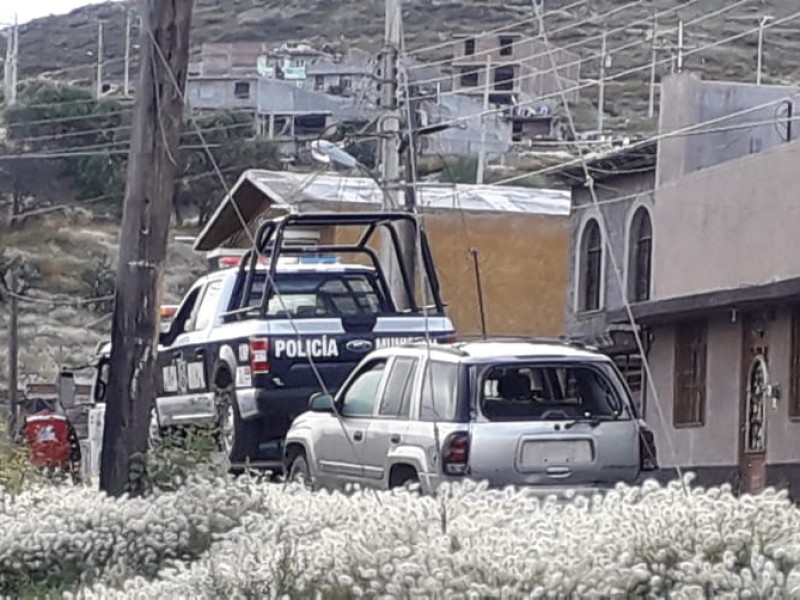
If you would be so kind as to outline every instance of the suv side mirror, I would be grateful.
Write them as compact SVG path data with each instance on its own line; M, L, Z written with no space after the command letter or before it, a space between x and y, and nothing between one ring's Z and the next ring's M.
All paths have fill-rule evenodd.
M309 409L314 412L334 412L334 399L332 395L328 393L323 393L319 392L311 396L309 404Z

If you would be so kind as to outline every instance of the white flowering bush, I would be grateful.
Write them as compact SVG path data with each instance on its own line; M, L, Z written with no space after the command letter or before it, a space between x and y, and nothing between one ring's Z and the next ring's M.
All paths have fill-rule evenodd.
M24 582L48 577L51 569L70 574L67 598L348 598L363 597L564 598L569 597L800 598L800 511L784 494L770 490L757 496L735 497L727 487L708 489L690 488L687 496L678 481L665 486L652 482L566 503L539 498L525 490L491 490L473 483L448 487L437 497L421 497L409 491L340 493L311 492L299 486L262 482L246 478L190 479L178 492L156 493L152 498L111 500L87 489L38 490L3 499L0 518L0 593L12 593Z

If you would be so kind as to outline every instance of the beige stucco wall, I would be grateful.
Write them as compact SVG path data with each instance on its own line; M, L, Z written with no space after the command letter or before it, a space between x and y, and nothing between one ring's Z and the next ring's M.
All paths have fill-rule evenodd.
M707 400L705 426L677 429L673 426L674 356L674 326L656 327L654 343L649 357L651 369L664 417L662 422L652 393L648 390L646 409L646 419L656 435L661 465L666 468L678 464L685 467L721 466L735 466L738 462L740 407L742 396L742 335L741 322L732 323L730 316L718 316L710 320L708 329ZM770 465L800 461L800 422L789 420L788 412L790 345L791 330L788 310L777 311L775 320L769 323L765 338L769 351L770 378L781 385L783 396L773 411L771 405L767 407L767 460ZM671 452L668 438L672 439L675 455Z
M800 236L796 235L800 208L797 201L797 167L800 163L800 142L792 142L767 151L696 172L658 189L656 193L654 222L658 233L654 238L653 265L654 280L653 292L654 300L768 282L800 275Z
M478 249L488 333L494 335L558 336L564 331L569 225L568 217L516 214L441 211L424 213L422 219L430 244L440 282L443 300L459 334L476 335L481 334L480 317L474 269L470 248ZM338 230L335 237L338 243L352 240L354 235Z

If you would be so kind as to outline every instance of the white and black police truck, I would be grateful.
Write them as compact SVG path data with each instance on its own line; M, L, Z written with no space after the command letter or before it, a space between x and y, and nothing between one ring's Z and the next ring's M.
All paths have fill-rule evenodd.
M150 430L155 433L191 425L215 424L221 449L228 454L232 467L247 465L279 472L282 468L283 439L293 419L307 408L310 396L317 392L335 392L363 356L374 349L428 339L447 343L455 339L455 331L442 303L436 271L427 238L412 215L401 212L372 213L318 213L292 214L264 222L257 231L255 247L236 259L239 265L215 271L199 279L189 290L161 334L158 356L158 393ZM298 245L284 243L290 232L307 228L334 228L338 231L357 229L354 243ZM386 271L374 248L381 232L388 234L401 284L402 298L393 297ZM401 249L399 226L412 227L420 244L417 265L424 276L412 279ZM110 347L105 345L98 357L95 400L102 402ZM422 305L416 296L424 296L428 301Z

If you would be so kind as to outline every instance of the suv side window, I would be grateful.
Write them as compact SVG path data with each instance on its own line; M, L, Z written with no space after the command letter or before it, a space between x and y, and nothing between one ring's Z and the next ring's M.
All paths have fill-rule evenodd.
M423 376L420 412L420 420L427 421L446 421L455 419L457 413L459 365L455 363L439 362L433 360L428 362Z
M397 357L394 362L388 376L382 400L378 411L379 415L387 417L399 417L408 418L410 411L410 406L417 366L417 359L410 357Z
M378 393L386 365L386 359L372 363L359 373L346 390L341 401L341 415L345 417L367 417L374 415L374 407L378 400Z

